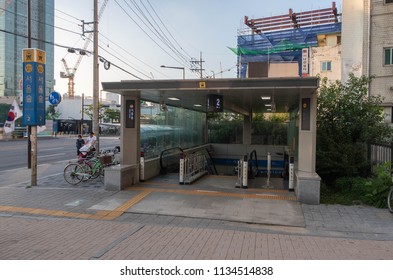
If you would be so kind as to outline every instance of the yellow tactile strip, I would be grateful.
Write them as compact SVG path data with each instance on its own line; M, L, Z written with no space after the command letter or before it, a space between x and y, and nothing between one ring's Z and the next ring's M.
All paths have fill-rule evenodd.
M231 197L244 198L270 199L279 200L284 200L295 201L297 200L295 196L290 196L271 194L265 194L235 193L231 193L218 191L200 190L180 190L172 189L154 188L134 187L130 187L125 190L140 190L138 191L150 190L153 192L161 192L174 193L194 195L217 196ZM284 191L283 193L289 193Z
M123 204L111 211L98 211L94 214L71 212L60 210L54 210L34 208L11 206L0 206L0 212L9 212L22 213L36 215L41 215L59 217L79 218L101 220L113 220L121 216L128 209L143 200L147 196L153 192L175 193L193 195L216 196L225 197L248 198L264 199L283 200L296 201L296 197L290 196L272 194L246 193L231 193L218 191L200 190L181 190L157 188L135 187L130 187L125 190L142 191Z
M30 214L60 217L79 218L89 219L104 220L113 220L117 218L123 214L127 209L133 206L139 202L152 192L151 190L143 190L143 191L112 211L98 211L93 214L71 212L60 210L52 210L36 208L21 207L11 206L0 206L0 212L8 212L25 213Z
M248 189L243 189L244 191L251 192L255 192L260 193L258 192L265 193L263 192L270 193L280 193L287 194L290 192L287 190L277 189L269 188L263 188L265 189L259 188L246 188ZM171 183L152 182L142 182L139 184L148 186L153 185L167 187L174 187L179 186L179 184ZM224 175L223 177L225 177ZM186 184L185 186L187 186Z

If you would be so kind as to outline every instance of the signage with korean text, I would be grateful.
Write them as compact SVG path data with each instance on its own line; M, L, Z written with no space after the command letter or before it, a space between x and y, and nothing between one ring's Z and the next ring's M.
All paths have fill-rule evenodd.
M308 76L309 72L309 50L308 48L304 48L303 50L302 48L302 76Z
M125 112L126 128L135 128L135 118L136 114L135 109L135 100L126 100Z
M46 120L45 117L45 64L46 60L44 51L36 49L24 49L23 52L23 125L35 126L36 125L45 125Z

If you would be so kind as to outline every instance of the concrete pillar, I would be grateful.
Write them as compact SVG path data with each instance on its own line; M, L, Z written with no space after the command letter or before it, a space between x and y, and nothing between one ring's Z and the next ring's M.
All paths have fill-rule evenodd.
M120 135L120 143L121 147L120 154L120 166L112 166L105 169L105 186L106 190L115 191L119 191L123 189L139 182L140 156L140 92L133 92L121 96L121 111L120 118L121 122Z
M140 92L130 95L122 95L121 99L122 101L121 124L120 145L121 143L121 164L125 164L132 165L139 164L140 158L140 96ZM131 108L126 108L128 100L132 101L135 111L134 122L134 127L127 127L127 119L129 112L127 111Z
M298 151L298 160L297 169L295 172L295 192L300 202L308 204L319 204L320 198L320 177L315 173L316 157L316 133L317 103L317 95L312 93L313 94L301 94L299 102L300 113L299 116L299 128Z
M300 108L299 120L298 161L298 169L305 172L315 172L316 154L316 125L317 103L316 94L307 95L303 94L300 98L300 103L299 110Z

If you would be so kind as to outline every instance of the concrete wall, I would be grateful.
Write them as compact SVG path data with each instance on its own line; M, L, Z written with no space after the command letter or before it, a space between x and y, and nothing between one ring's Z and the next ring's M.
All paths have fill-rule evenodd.
M379 95L383 97L383 105L385 107L386 122L391 122L391 106L393 106L393 91L391 88L393 85L393 66L384 66L384 48L393 47L393 4L385 4L383 0L343 0L342 37L342 81L346 80L351 71L357 76L363 75L375 77L369 88L370 95ZM358 26L362 28L353 28Z
M371 12L370 45L370 58L369 62L370 66L370 75L375 76L375 78L370 86L370 95L379 95L384 98L383 102L384 106L393 106L393 90L389 88L393 87L393 65L385 66L384 63L384 48L393 48L393 4L384 4L384 1L372 0Z
M311 48L310 71L310 76L315 76L320 75L321 78L326 78L331 81L341 80L341 45L334 44L333 46L315 47ZM322 71L322 63L330 60L332 69L329 71ZM337 40L331 40L337 43ZM335 35L334 38L338 38Z
M349 73L353 72L357 76L361 76L363 72L364 64L363 65L364 41L367 37L364 33L366 7L365 6L365 0L343 0L342 5L342 38L341 42L342 44L342 61L341 80L346 81L348 77Z
M298 77L299 75L299 66L297 62L295 63L271 63L269 64L269 68L268 77Z

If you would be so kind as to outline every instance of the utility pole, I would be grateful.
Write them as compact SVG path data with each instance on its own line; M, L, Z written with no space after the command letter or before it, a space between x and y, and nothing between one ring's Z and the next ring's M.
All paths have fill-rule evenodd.
M37 125L29 125L28 128L28 155L30 155L28 158L28 168L31 168L31 186L37 186ZM31 46L31 0L28 0L28 7L27 5L28 13L28 47L30 50Z
M99 152L99 71L98 48L98 0L94 0L94 45L93 68L93 131L97 139L95 146L96 146L96 154L100 153Z
M206 62L202 60L202 52L200 52L200 59L199 61L195 59L190 61L193 65L198 66L194 68L189 69L192 71L196 72L200 72L200 79L204 78L203 77L203 71L206 69L203 69L203 63Z
M82 136L83 138L84 126L84 93L82 93L81 106L81 118L80 133Z
M31 7L31 2L32 1L28 0L27 13L27 21L28 27L27 25L28 33L28 48L31 48ZM31 130L31 126L27 126L28 148L27 146L28 152L27 150L28 159L27 157L28 163L28 169L31 169Z

